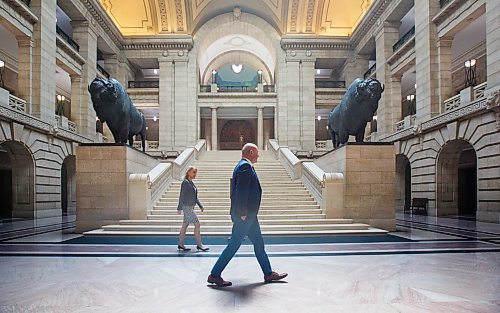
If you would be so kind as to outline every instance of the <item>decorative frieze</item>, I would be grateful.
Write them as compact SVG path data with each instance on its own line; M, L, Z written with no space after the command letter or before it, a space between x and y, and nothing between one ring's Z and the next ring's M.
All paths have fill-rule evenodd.
M421 124L422 132L433 128L437 126L441 126L445 124L463 117L476 113L485 109L487 109L487 100L484 98L477 101L471 103L471 104L463 106L449 112L440 115L425 122Z
M168 14L167 9L166 0L158 0L160 10L161 24L161 30L166 32L167 31L169 30L168 19Z

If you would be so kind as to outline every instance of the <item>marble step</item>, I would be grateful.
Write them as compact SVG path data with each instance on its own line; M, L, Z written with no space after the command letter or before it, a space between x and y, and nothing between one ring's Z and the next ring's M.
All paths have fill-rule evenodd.
M288 204L284 205L268 204L265 203L260 205L260 210L271 209L283 210L302 209L307 209L311 208L315 209L320 208L320 205L316 204L317 203L299 204ZM166 209L171 208L175 209L177 208L177 204L159 204L157 203L154 207L154 209ZM219 206L213 205L208 203L202 203L206 211L207 210L217 209L221 207ZM226 206L229 207L229 204Z
M301 230L285 231L281 230L277 231L263 230L262 233L265 236L279 236L277 237L286 236L347 236L364 235L368 236L373 235L383 235L388 233L387 231L374 228L370 228L366 229L332 230ZM166 236L170 236L177 237L179 233L178 231L146 231L117 230L113 231L109 230L99 229L83 233L86 236L114 236L112 237L121 236L153 236L157 237ZM221 231L205 232L202 226L201 233L202 236L228 236L232 233L229 231Z
M315 213L318 214L322 214L321 209L315 209L311 208L309 209L298 208L296 209L290 209L286 210L280 209L259 209L259 215L274 214L287 214L285 215L294 214L311 214ZM176 208L164 209L157 208L153 208L150 212L150 214L155 215L159 214L160 215L177 214ZM202 214L209 215L213 214L216 215L220 215L229 214L230 211L229 208L223 209L209 209L205 210Z
M305 213L303 214L273 214L259 215L259 221L267 221L288 219L289 220L305 219L310 220L326 220L326 215L321 213L309 214ZM147 217L148 220L170 220L174 219L183 220L183 214L179 214L175 211L168 214L149 214ZM214 219L219 220L226 220L230 222L231 218L228 210L226 213L218 215L216 214L197 214L199 220L210 220ZM352 220L348 219L343 219L349 222L352 222Z
M261 231L278 231L317 230L364 230L369 229L369 225L357 223L350 223L348 224L318 224L302 225L298 224L284 225L269 225L261 224ZM181 227L181 223L177 223L177 225L120 225L122 224L114 225L107 225L102 227L103 230L117 231L121 230L136 231L156 231L179 232ZM204 233L217 232L231 232L232 224L228 223L227 225L218 225L214 226L208 225L203 225L202 229Z
M261 205L275 204L278 205L284 205L284 204L288 205L313 204L317 204L313 199L305 200L274 199L274 200L265 201L261 202ZM225 201L221 201L212 199L203 200L203 204L214 206L226 206L230 204L230 200L228 197ZM160 199L157 203L157 205L161 204L162 205L177 205L179 200L168 200Z
M262 197L263 198L279 199L281 197L299 198L310 197L312 198L309 193L305 190L298 190L294 191L292 190L288 192L274 192L266 190L263 190ZM202 191L198 193L198 198L229 198L229 189L224 191L216 192L206 191ZM168 192L161 197L164 198L169 198L173 199L178 198L180 192L170 192L166 191Z
M290 224L299 225L324 224L352 224L352 220L348 219L280 219L268 220L264 219L259 221L261 225L292 225ZM182 215L179 215L179 218L174 219L162 220L155 219L149 220L123 220L119 221L119 225L158 225L179 226L182 222ZM230 218L226 219L200 219L200 223L204 226L211 226L224 225L222 226L232 225L232 222Z

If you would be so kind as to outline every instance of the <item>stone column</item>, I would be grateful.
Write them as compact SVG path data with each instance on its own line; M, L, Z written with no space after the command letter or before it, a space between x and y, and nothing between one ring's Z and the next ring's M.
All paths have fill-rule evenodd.
M300 96L300 91L302 83L300 75L300 68L299 59L291 59L287 58L286 63L286 88L280 91L286 93L286 107L280 107L280 110L286 110L285 119L281 119L282 115L280 113L280 119L279 123L283 123L287 124L287 133L280 133L280 138L283 136L287 138L286 142L291 150L299 150L301 147L301 119Z
M263 150L263 108L265 107L259 106L257 108L257 117L258 115L257 122L257 145L259 149L259 150Z
M288 127L287 123L288 117L288 101L287 93L288 89L286 84L287 70L286 59L284 51L280 49L278 52L278 57L277 66L275 72L275 86L277 94L277 106L274 113L275 115L274 119L275 139L277 139L280 145L284 146L288 146Z
M416 89L416 101L417 123L430 118L440 112L439 95L439 71L437 42L438 40L436 27L432 19L440 9L439 1L431 0L423 0L421 1L415 1L415 37L416 75L417 88Z
M196 112L194 107L190 107L188 103L188 64L186 58L176 58L173 63L174 69L174 112L175 116L174 123L174 149L178 151L184 150L188 146L193 145L196 143L188 141L188 134L196 131L196 129L192 129L188 127L188 121L191 119L196 119Z
M384 133L388 134L396 131L395 124L402 120L402 98L401 83L402 75L394 75L390 77L390 83L386 88L384 92L386 95L386 101L389 101L390 105L387 111L391 113L386 115L386 120Z
M19 97L27 101L28 107L32 102L32 86L33 74L32 70L33 46L34 44L30 37L17 37L18 45L18 91ZM27 109L29 113L29 109L27 108Z
M487 79L487 89L493 91L500 89L500 64L498 56L498 52L500 48L500 30L499 32L500 24L500 2L496 0L486 0L486 50L487 58L486 56Z
M391 70L387 60L393 53L393 45L399 40L399 32L400 22L393 22L385 21L377 31L375 36L376 46L376 76L379 81L385 84L385 90L379 102L377 113L377 121L378 123L377 132L379 136L390 135L392 132L394 122L393 101L391 94Z
M439 107L442 113L444 111L442 107L444 105L444 101L452 96L453 91L452 84L452 60L451 49L453 38L449 37L441 37L438 42L438 53L439 75Z
M33 36L34 45L32 48L32 81L31 108L30 113L52 124L54 123L55 109L56 82L55 78L56 60L56 0L35 0L31 2L30 8L40 20L34 25ZM23 62L27 61L25 56ZM26 48L23 52L26 53ZM26 86L23 90L26 91Z
M302 59L301 72L302 83L301 98L301 115L302 131L301 135L302 143L301 149L307 151L311 151L315 150L315 101L316 103L315 94L315 58Z
M369 56L363 55L358 55L354 57L347 59L343 67L341 75L345 81L346 85L346 89L356 78L363 78L364 73L367 71L369 63Z
M97 36L96 31L88 21L72 21L73 33L73 38L80 46L80 54L86 61L82 67L80 97L80 104L71 108L75 109L74 120L78 127L78 132L83 135L92 139L96 137L95 125L96 117L95 111L94 111L90 94L88 91L88 86L96 76L97 48Z
M211 107L212 116L211 123L211 143L212 151L218 150L218 136L217 117L217 107Z
M173 151L173 134L174 130L173 127L174 123L173 96L173 66L172 61L166 58L162 58L158 60L159 62L159 134L159 151Z

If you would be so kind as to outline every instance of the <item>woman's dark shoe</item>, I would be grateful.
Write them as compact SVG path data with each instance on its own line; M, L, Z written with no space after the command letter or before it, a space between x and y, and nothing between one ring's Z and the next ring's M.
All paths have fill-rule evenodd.
M197 250L200 251L204 252L209 251L210 248L209 247L201 248L201 247L197 245Z
M179 251L188 252L186 251L191 251L191 249L189 248L185 248L185 246L182 246L178 245L178 247L177 247Z

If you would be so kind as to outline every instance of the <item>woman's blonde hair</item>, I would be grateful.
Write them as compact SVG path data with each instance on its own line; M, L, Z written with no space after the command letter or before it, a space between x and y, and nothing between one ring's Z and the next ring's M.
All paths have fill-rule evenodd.
M194 166L190 166L187 170L185 174L184 179L188 179L189 177L188 175L191 171L196 170L197 172L197 168Z

